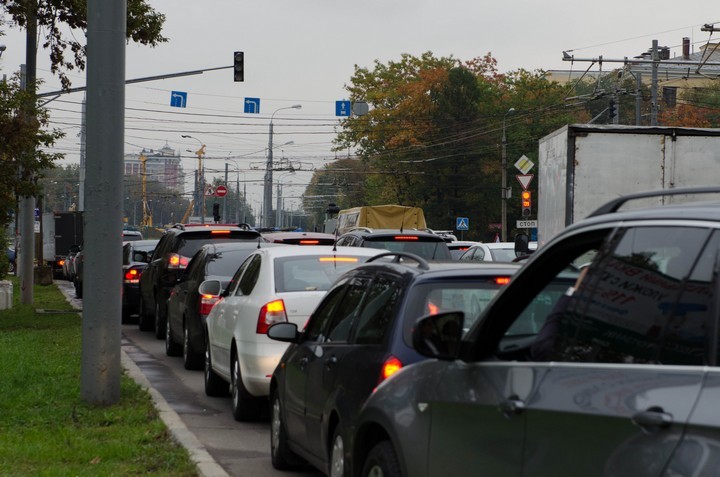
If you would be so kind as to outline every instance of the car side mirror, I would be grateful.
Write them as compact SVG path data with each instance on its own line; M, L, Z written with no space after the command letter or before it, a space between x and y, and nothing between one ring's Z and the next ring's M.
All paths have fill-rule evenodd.
M267 335L270 338L277 341L288 342L297 342L300 336L296 323L280 322L282 323L275 323L268 328Z
M451 360L455 359L458 353L463 332L464 316L464 312L460 311L450 311L422 317L418 320L412 334L413 347L419 353L428 357L444 360Z
M198 288L198 292L203 295L207 295L220 296L222 292L222 283L218 280L207 280L202 282Z

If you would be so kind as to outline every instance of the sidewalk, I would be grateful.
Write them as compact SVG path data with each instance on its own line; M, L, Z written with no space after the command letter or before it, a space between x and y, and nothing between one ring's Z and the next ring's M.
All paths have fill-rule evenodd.
M219 465L193 433L187 427L180 417L171 407L160 393L151 386L150 382L133 360L129 357L125 351L121 349L121 363L127 374L139 385L147 390L152 399L160 417L167 427L175 441L187 450L192 461L196 464L200 477L230 477L228 473ZM75 309L82 310L82 301L76 298L74 287L71 283L63 281L53 282Z

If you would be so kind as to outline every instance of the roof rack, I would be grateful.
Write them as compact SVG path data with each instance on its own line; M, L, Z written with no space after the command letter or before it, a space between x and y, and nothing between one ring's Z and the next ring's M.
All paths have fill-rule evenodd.
M709 186L705 187L694 187L665 189L652 191L648 191L625 195L612 200L608 202L587 216L587 218L616 212L625 204L629 201L656 197L682 195L692 195L701 194L720 193L720 187L716 186Z
M429 266L428 262L421 257L417 255L411 253L405 252L386 252L372 257L368 259L365 263L373 262L380 258L390 257L394 257L391 261L391 263L401 263L402 258L407 258L414 261L418 264L418 268L422 270L429 270Z

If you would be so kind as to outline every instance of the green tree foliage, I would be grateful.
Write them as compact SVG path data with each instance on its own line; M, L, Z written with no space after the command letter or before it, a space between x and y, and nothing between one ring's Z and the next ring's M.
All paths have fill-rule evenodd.
M522 154L536 160L538 139L565 124L587 120L586 104L567 103L568 88L546 80L543 71L531 72L521 70L504 74L498 73L495 59L488 55L463 62L451 57L437 58L428 52L419 57L403 55L399 61L382 64L376 61L373 70L356 67L348 89L351 101L367 101L371 107L368 115L347 117L337 140L338 149L355 147L367 169L364 180L366 201L343 204L343 207L389 203L423 207L429 226L439 229L453 229L457 216L469 216L474 226L469 238L488 240L492 235L489 225L500 222L501 148L503 124L507 131L508 183L516 192L520 190L514 179L512 165ZM520 217L519 198L508 202L509 218ZM322 182L319 176L327 171L316 173L317 182Z
M85 70L86 45L80 41L87 29L87 0L0 0L0 27L4 24L23 28L27 26L28 18L28 8L33 8L37 19L38 29L42 37L42 47L50 51L51 71L58 75L64 88L69 88L71 83L64 71L76 69ZM168 40L160 34L166 17L151 8L147 0L127 0L127 35L128 39L143 45L155 46Z
M38 108L33 102L33 94L29 91L20 90L19 77L15 76L7 82L0 82L0 156L0 225L5 226L10 222L10 215L15 208L17 196L36 196L41 190L38 181L38 173L51 166L62 155L45 151L50 147L65 134L57 130L48 131L48 111Z

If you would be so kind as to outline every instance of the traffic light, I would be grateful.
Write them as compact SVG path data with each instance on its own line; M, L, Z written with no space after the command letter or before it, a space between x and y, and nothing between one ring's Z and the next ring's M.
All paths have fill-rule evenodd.
M521 194L521 204L522 214L521 212L522 217L529 217L531 214L531 203L532 205L531 196L531 191L523 191Z
M608 117L609 119L613 119L615 117L616 113L616 106L615 101L614 99L610 99L608 109Z
M218 223L220 220L220 204L218 203L214 203L213 206L213 217L215 222Z
M244 53L239 51L234 53L234 82L240 82L244 81Z

